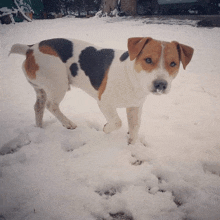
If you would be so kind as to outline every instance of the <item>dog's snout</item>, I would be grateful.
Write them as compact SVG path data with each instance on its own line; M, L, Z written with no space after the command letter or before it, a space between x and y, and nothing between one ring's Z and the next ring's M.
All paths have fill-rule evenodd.
M168 85L167 81L163 80L159 79L161 80L156 80L153 82L154 88L156 91L165 91Z

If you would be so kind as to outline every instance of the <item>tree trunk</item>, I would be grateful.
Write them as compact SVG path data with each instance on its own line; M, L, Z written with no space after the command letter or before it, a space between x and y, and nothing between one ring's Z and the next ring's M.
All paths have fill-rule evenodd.
M115 8L116 10L117 6L118 0L103 0L103 7L102 5L103 9L102 10L103 14L107 13L105 14L109 15Z
M137 0L121 0L121 12L122 10L125 14L126 15L130 15L128 16L132 15L133 16L137 14Z

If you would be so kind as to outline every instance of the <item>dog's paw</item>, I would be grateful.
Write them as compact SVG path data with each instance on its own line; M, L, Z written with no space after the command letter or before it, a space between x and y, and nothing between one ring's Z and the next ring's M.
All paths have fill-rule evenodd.
M129 146L131 144L135 144L136 143L136 139L130 138L129 137L128 142Z
M136 143L138 139L138 135L136 134L137 135L133 135L129 134L128 139L128 144L135 144Z
M122 126L122 122L120 121L113 123L109 123L105 124L104 129L103 127L103 131L107 134L113 131L118 129Z
M104 125L103 131L107 134L114 130L115 129L112 129L113 126L111 124L107 123Z
M135 144L137 142L138 138L138 130L132 130L128 132L128 144Z
M78 126L76 124L70 121L63 123L63 126L68 129L72 130L76 128Z

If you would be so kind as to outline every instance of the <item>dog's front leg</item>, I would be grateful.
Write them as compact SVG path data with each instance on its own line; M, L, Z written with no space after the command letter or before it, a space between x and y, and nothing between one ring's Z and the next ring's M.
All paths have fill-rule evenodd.
M105 103L100 102L98 103L100 108L100 109L105 117L107 121L107 122L104 127L103 130L105 133L109 133L120 128L122 124L121 119L120 119L116 110L117 109L110 105Z
M128 124L129 130L129 138L128 143L130 144L134 144L136 141L138 137L138 134L140 126L141 120L142 106L138 107L130 107L126 109L127 113Z

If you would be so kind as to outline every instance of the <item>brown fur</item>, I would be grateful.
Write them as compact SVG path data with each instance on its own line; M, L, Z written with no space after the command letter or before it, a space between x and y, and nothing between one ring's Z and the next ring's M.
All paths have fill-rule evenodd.
M105 73L104 79L103 79L101 84L98 90L98 97L100 101L101 99L101 97L105 90L107 83L108 75L109 67Z
M139 70L144 70L148 72L150 72L158 67L159 62L160 60L162 49L161 42L153 40L150 40L144 47L141 52L136 59L135 64L135 69L139 72L141 71ZM150 64L146 63L146 58L150 58L152 59L152 63Z
M176 44L172 42L170 43L164 43L164 62L165 68L169 74L169 75L174 76L177 74L179 68L180 62L179 56ZM176 64L176 66L172 67L169 65L173 62L177 63Z
M176 44L178 51L179 51L180 59L182 63L184 69L185 69L187 65L188 65L191 60L193 55L194 49L186 45L180 44L179 43L174 41L173 43Z
M28 78L32 79L36 79L36 71L40 69L39 68L38 64L36 64L34 55L33 54L33 50L28 50L26 54L26 60L24 66L24 67L26 71Z
M58 53L57 55L56 51L54 51L51 47L47 46L42 46L40 47L39 48L40 52L44 53L45 54L46 54L58 57Z
M130 38L128 39L128 43L127 47L128 45L129 56L131 61L135 59L138 56L145 45L146 44L153 39L148 37L146 38L136 37L138 38Z
M194 51L191 47L181 44L177 43L179 42L174 41L170 43L157 41L153 39L148 37L146 38L142 38L138 37L140 38L129 38L128 41L128 48L130 59L131 61L135 59L136 57L135 63L135 67L134 67L137 72L144 70L147 72L151 72L152 70L157 68L159 63L162 50L162 45L160 44L163 44L164 48L164 62L165 68L168 72L171 75L175 77L177 73L179 68L180 62L181 60L184 70L191 60ZM150 58L152 59L152 63L148 64L147 62L146 64L146 58ZM176 64L176 66L172 67L169 65L173 62L177 63Z

